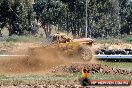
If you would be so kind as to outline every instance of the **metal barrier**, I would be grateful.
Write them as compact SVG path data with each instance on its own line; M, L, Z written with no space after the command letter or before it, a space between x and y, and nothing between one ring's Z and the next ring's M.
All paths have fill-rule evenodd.
M132 55L96 55L94 56L98 59L132 59Z

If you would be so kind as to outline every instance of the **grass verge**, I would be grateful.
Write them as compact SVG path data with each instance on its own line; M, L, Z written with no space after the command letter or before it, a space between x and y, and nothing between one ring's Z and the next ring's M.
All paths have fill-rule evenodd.
M73 74L65 75L36 75L20 76L7 76L1 75L0 78L0 84L6 85L9 84L7 85L17 84L15 85L20 84L70 84L68 85L73 84L79 84L79 78L81 78L81 73L71 73ZM106 74L98 73L94 74L90 73L89 76L90 79L93 80L131 80L132 82L132 76L130 77L131 76L119 75L114 75Z
M12 43L19 42L37 42L42 40L42 37L36 36L30 36L32 35L28 36L30 35L26 36L21 36L13 35L15 36L5 37L0 37L0 42L10 43L11 41L11 43L14 42Z

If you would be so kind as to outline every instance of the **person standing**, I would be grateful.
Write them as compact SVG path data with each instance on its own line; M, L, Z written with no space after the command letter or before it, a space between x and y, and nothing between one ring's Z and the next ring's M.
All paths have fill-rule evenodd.
M88 76L89 76L88 70L86 68L82 68L82 78L80 80L80 84L83 86L87 86L91 84L90 80Z

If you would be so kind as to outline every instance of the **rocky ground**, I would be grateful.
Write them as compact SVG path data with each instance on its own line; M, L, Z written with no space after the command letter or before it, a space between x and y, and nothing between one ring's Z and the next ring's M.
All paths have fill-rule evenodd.
M132 49L132 44L124 43L117 43L111 44L105 43L103 44L99 43L95 43L94 45L93 43L93 48L96 50L100 48L103 48L111 50L113 49L115 50L124 49L128 49L126 48L131 49Z
M85 67L90 71L96 73L110 74L117 75L125 75L132 76L132 71L125 70L121 69L114 68L106 65L94 64L70 64L72 65L65 66L61 65L63 66L60 66L53 68L55 70L52 70L52 73L59 72L66 72L70 73L81 72L81 68L84 67Z

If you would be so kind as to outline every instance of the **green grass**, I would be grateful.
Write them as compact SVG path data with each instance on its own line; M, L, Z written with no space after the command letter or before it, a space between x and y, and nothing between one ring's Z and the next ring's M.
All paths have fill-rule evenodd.
M89 73L89 78L95 80L99 80L97 79L102 80L132 80L132 76L122 75L116 75L108 74L98 73L92 74L94 73ZM81 75L81 73L76 73L74 75L76 74L75 78L76 77L82 76Z
M98 79L103 80L101 79L108 80L132 80L132 76L122 75L116 75L108 74L96 73L97 74L93 74L88 77L91 79L96 79L94 80Z
M42 40L43 38L44 37L34 36L29 35L31 36L27 35L29 36L20 36L14 35L16 36L12 36L3 38L0 39L0 43L10 43L23 42L37 42Z
M1 40L0 41L0 47L5 48L9 48L15 45L15 43L19 42L20 43L28 43L29 41L29 43L33 42L31 43L37 42L41 42L43 38L41 37L35 36L37 37L33 36L12 36L10 37L5 38Z
M4 41L9 42L32 42L39 41L43 38L32 36L13 36L9 37Z
M42 39L42 37L29 35L25 36L27 35L23 36L20 36L14 35L3 39L2 41L5 42L30 42L41 41ZM115 43L132 43L132 36L130 35L129 37L128 35L126 36L120 37L116 36L118 37L105 38L101 39L103 38L100 38L94 40L98 43L106 43L110 44Z
M81 77L81 73L70 73L72 74L64 75L36 75L20 76L7 76L1 75L0 78L0 84L6 84L4 85L9 84L7 85L12 84L66 84L64 83L71 84L79 84L79 80ZM99 73L94 74L90 73L89 74L89 78L92 80L104 80L102 79L107 80L132 80L132 76L118 75L103 74Z
M78 80L80 77L79 78L77 74L72 74L70 75L65 76L63 75L64 76L58 75L60 76L52 75L35 75L21 76L7 76L1 75L0 78L0 84L46 84L44 83L48 84L46 83L50 84L54 84L57 83L61 84L68 83L72 82L72 84L74 80Z
M119 36L107 38L101 38L95 39L96 42L101 43L110 43L108 44L115 43L132 43L132 35L126 35L122 36L123 37ZM3 39L2 41L9 42L29 42L38 41L42 40L42 37L38 36L29 35L25 36L27 35L20 36L14 35Z

